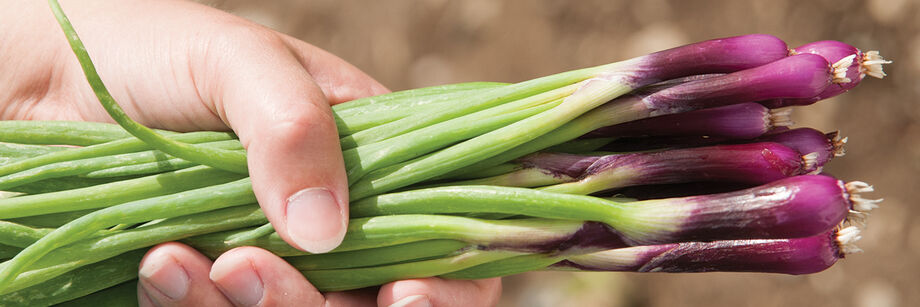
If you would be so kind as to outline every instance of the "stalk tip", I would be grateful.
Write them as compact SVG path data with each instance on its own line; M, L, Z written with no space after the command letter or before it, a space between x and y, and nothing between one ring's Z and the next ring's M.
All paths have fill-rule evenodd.
M859 228L855 226L849 226L844 228L836 230L836 235L835 242L839 250L843 255L855 253L863 251L854 244L861 239L860 232Z
M849 198L853 203L854 209L861 212L867 212L879 207L877 205L885 199L867 199L863 198L858 195L853 195Z
M827 138L831 141L832 149L833 153L835 157L840 157L845 155L846 151L844 147L848 141L848 137L841 137L839 131L836 131L825 134Z
M873 192L874 188L870 185L864 182L860 181L852 181L845 184L845 188L846 188L848 193L858 193Z
M858 181L853 181L845 184L844 186L849 197L848 198L852 207L847 216L846 220L851 221L858 225L865 225L865 221L868 216L868 212L878 207L878 203L882 202L884 199L868 199L861 197L858 193L872 192L875 189L870 185L864 182Z
M817 173L821 171L821 167L817 166L819 154L817 152L813 152L802 156L801 158L803 163L802 168L804 170L810 170L814 169Z
M832 76L833 74L832 83L848 83L853 81L847 77L848 68L853 64L857 54L852 54L839 60L832 65Z
M878 51L872 50L874 51L868 51L863 54L859 68L861 76L868 75L877 78L884 78L886 75L883 70L883 65L892 63L892 61L886 60L880 55Z
M847 215L844 221L846 223L850 223L857 226L862 227L866 227L867 223L868 213L860 211L854 210L849 210Z
M767 115L768 130L777 127L786 127L794 125L794 123L791 118L792 108L783 108L781 109L770 109Z

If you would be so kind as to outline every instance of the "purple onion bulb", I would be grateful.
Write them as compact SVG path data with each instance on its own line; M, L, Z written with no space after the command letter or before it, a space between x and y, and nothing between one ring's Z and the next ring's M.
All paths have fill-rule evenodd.
M792 54L814 54L824 57L828 62L833 64L834 72L834 83L819 94L813 97L803 98L776 99L763 102L765 106L772 108L800 105L808 105L818 101L839 95L857 86L867 74L881 79L885 76L882 65L892 63L882 58L876 50L863 53L858 49L848 44L838 41L826 40L809 43L792 49Z
M830 65L823 57L809 54L799 54L777 60L768 64L720 76L685 83L662 90L641 98L641 101L651 116L656 116L752 101L759 101L777 98L806 98L813 97L824 91L826 87L832 83L833 78Z
M763 34L744 35L703 41L653 53L625 62L631 68L626 80L637 88L657 82L689 76L717 73L728 73L763 65L788 56L788 47L785 42L775 36ZM620 72L612 74L623 76Z
M841 138L837 132L826 133L826 134L811 128L798 128L765 135L757 139L757 141L775 142L782 144L791 148L803 155L811 155L808 160L811 160L810 167L807 168L807 172L816 173L820 172L822 167L834 157L841 156L845 153L843 146L847 142L847 138Z
M675 272L759 272L793 274L808 274L822 271L830 267L848 254L860 251L854 244L860 239L858 228L852 226L840 229L834 229L811 237L787 239L736 240L706 242L693 242L623 248L573 256L554 265L553 268L572 268L589 271Z
M791 109L771 110L757 103L748 102L737 104L649 118L606 127L595 130L587 135L588 137L681 136L699 136L722 137L732 139L751 139L760 136L776 127L792 125L789 116Z
M861 182L844 183L829 176L815 175L804 175L779 180L765 185L743 190L719 194L696 196L672 199L649 200L632 203L643 208L630 217L638 223L662 224L666 216L673 216L680 223L674 230L666 232L642 232L641 225L631 225L638 228L634 230L628 227L618 230L631 234L627 236L636 245L644 245L677 242L742 239L753 238L790 238L811 236L829 230L847 219L862 219L868 211L876 207L879 200L866 200L857 193L871 191L871 187Z

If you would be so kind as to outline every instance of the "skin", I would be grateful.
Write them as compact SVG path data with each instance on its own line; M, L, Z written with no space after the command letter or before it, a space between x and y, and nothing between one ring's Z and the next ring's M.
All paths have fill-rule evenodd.
M248 151L250 173L256 197L278 233L292 246L315 253L331 250L342 241L348 217L348 195L343 160L329 106L358 98L385 93L387 89L352 65L316 47L216 9L190 2L171 0L149 1L84 0L61 3L85 44L110 92L131 117L149 127L180 131L203 130L234 130ZM393 282L377 289L319 294L300 273L272 253L253 247L236 248L213 261L183 244L169 243L152 248L141 264L138 295L141 306L251 306L361 306L478 306L495 305L500 292L500 280L451 281L434 278ZM0 119L112 121L97 102L46 3L40 1L0 0L0 42L0 47Z

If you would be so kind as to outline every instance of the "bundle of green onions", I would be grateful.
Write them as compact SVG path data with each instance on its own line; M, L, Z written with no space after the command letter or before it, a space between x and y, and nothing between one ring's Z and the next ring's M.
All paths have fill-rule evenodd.
M824 270L855 249L858 229L877 202L859 196L873 189L863 182L844 182L818 173L831 158L841 155L844 139L807 128L789 129L788 106L808 104L846 92L867 76L883 77L881 65L887 63L875 51L864 52L843 43L827 40L789 49L783 41L770 35L748 35L701 42L606 65L566 72L513 84L473 82L409 90L356 100L333 107L350 182L351 219L344 243L330 253L312 255L288 246L273 230L256 203L247 174L244 148L232 133L153 131L129 119L106 91L78 37L54 0L50 2L99 100L119 125L80 122L0 121L0 190L12 192L0 202L0 305L50 305L90 295L134 294L130 283L137 278L137 266L147 247L178 239L213 257L236 246L258 246L284 257L322 291L357 289L401 279L436 276L465 279L484 278L537 270L669 272L741 271L804 274Z

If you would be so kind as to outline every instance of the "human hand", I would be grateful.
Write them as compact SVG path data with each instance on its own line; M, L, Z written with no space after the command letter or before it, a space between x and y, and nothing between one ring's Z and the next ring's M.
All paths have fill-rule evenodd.
M497 278L471 281L431 278L397 281L380 287L341 292L320 293L306 280L302 274L274 254L255 247L242 247L226 252L213 262L190 247L176 243L166 243L152 249L141 263L139 291L139 300L142 306L270 306L384 306L405 307L442 306L491 306L496 304L501 291L501 281Z
M215 9L185 1L129 1L93 0L62 3L113 96L131 117L147 126L180 131L233 129L247 150L250 174L257 199L279 235L292 246L314 253L328 252L342 241L348 219L347 183L337 135L329 106L365 96L385 93L386 89L355 67L318 48ZM172 242L152 249L141 264L139 298L142 304L171 305L287 304L308 305L324 302L328 305L373 302L373 296L350 293L319 294L295 269L276 256L257 248L240 248L220 256L212 266L209 259L187 247ZM93 94L49 9L43 2L2 0L0 6L0 53L0 87L0 119L111 121ZM422 295L438 306L494 305L500 288L498 281L449 281L433 278L392 283L381 288L376 303L386 306L412 295Z

